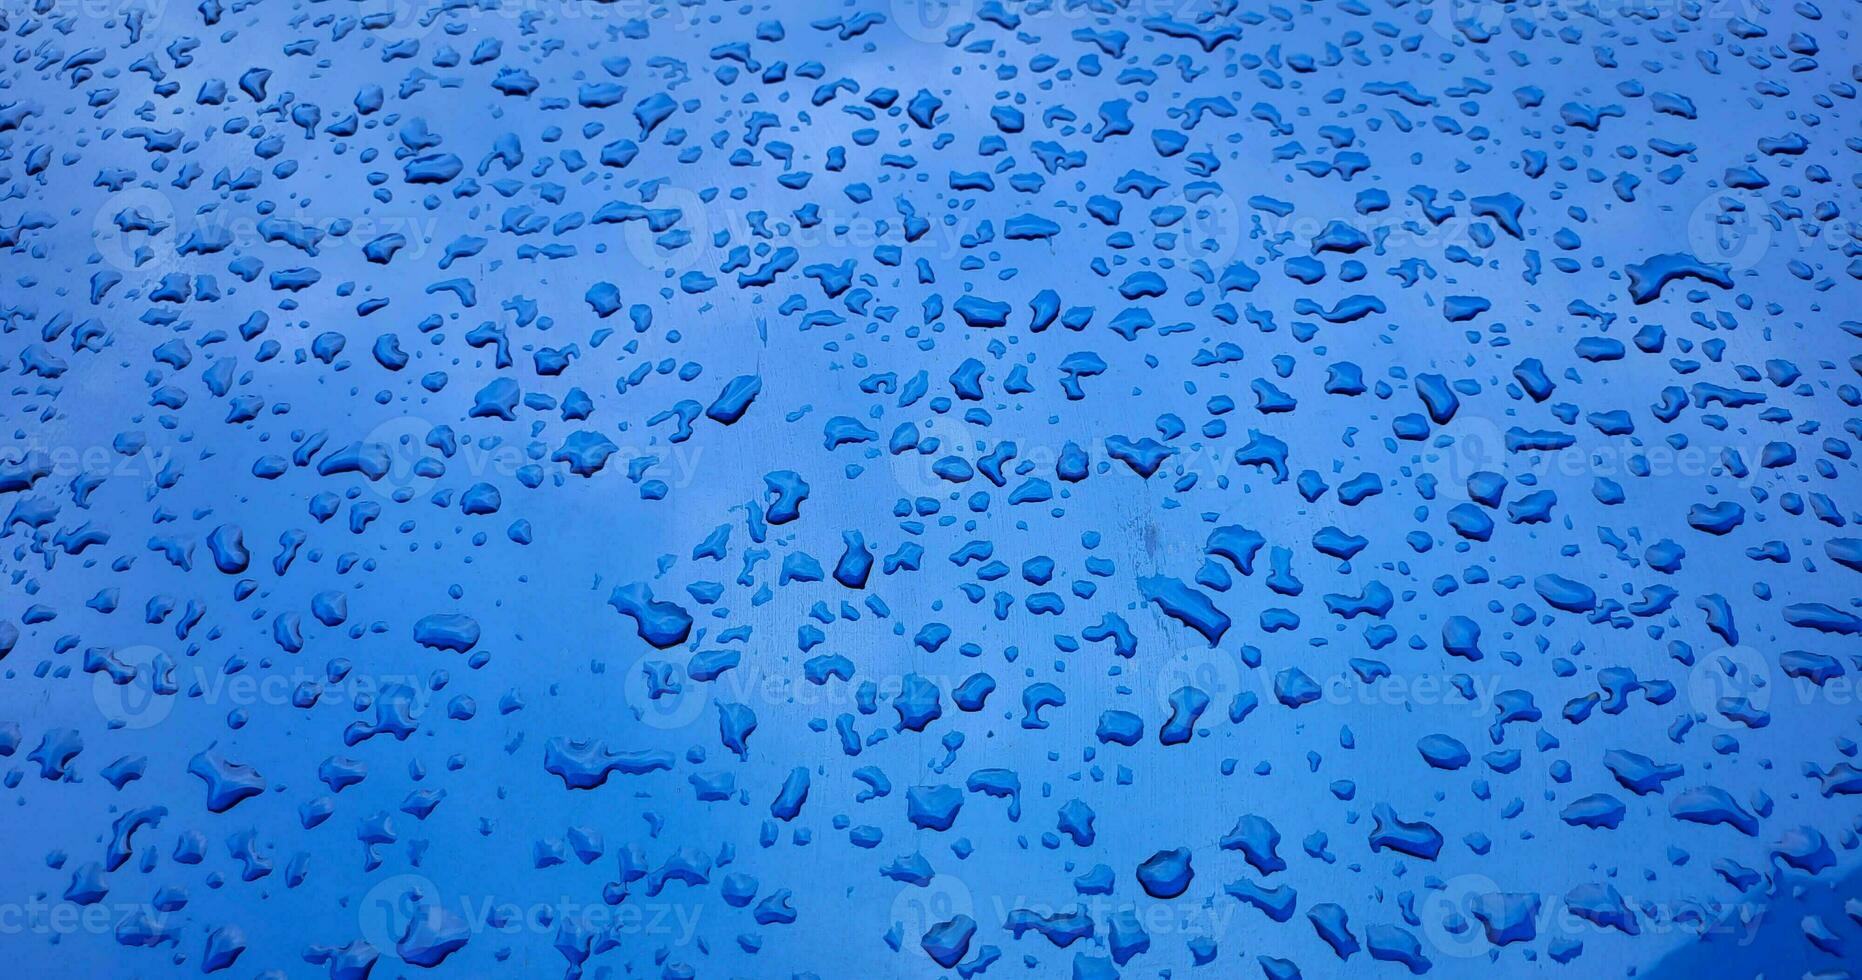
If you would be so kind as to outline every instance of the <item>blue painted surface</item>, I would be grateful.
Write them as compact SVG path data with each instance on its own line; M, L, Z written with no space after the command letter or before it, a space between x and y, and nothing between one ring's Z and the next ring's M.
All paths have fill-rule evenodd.
M0 367L6 378L0 756L5 792L0 951L31 977L937 976L1800 976L1856 962L1856 755L1858 358L1854 5L1114 2L453 3L136 1L9 4L0 103Z

